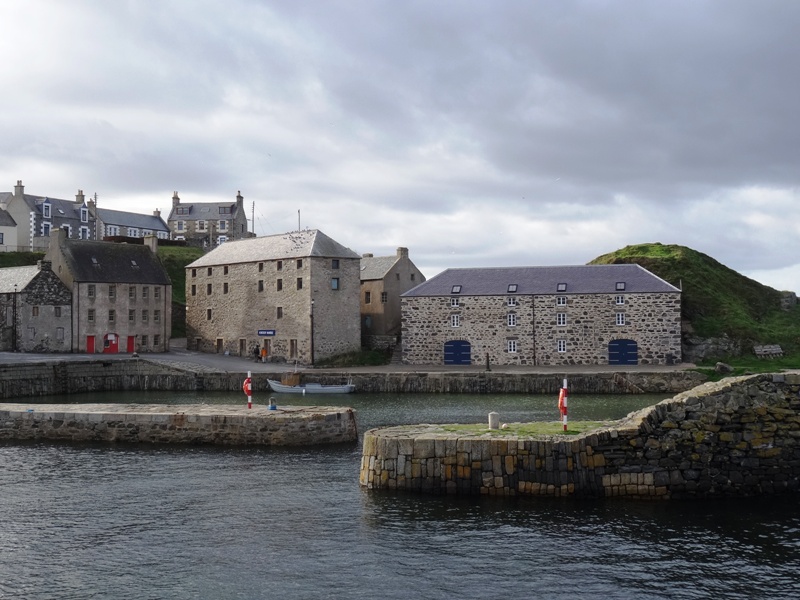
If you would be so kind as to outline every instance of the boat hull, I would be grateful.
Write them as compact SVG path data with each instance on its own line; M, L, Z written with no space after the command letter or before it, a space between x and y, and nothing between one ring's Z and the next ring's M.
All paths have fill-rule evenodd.
M285 385L273 380L267 380L272 390L277 393L286 393L306 395L307 394L343 394L352 393L355 389L354 384L330 385L325 385L314 383L301 384L293 386Z

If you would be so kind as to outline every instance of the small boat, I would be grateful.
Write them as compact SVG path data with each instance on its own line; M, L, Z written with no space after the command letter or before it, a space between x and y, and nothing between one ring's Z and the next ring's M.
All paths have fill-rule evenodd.
M355 389L355 385L350 383L338 385L324 385L317 383L309 383L293 385L288 385L272 380L267 379L268 382L273 391L278 393L307 394L341 394L352 393Z

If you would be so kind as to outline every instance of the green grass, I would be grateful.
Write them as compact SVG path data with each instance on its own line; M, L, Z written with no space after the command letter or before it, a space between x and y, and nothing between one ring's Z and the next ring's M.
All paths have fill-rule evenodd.
M38 261L44 259L45 253L43 252L5 252L0 254L0 268L19 266L29 266L36 265Z
M342 354L320 360L315 360L315 365L321 367L335 368L359 366L378 366L388 364L391 358L391 354L385 351L377 350L361 350L361 351Z
M173 301L185 304L185 266L203 255L203 251L199 248L178 246L159 246L158 251L158 255L168 274L172 282L172 291Z
M611 422L593 421L582 421L568 422L568 428L566 432L563 431L563 424L559 421L549 422L509 423L507 429L489 429L487 425L477 424L454 424L440 425L441 429L447 432L473 436L477 436L487 434L498 437L509 436L516 436L521 437L543 435L576 435L599 428L609 426Z

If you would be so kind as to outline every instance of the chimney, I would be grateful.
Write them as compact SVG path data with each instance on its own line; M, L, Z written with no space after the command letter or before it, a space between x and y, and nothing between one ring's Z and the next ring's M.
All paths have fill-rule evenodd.
M23 185L21 180L18 180L14 190L14 193L15 197L21 198L24 194L24 185Z
M159 209L158 208L153 211L153 216L159 218L161 217L161 213Z
M52 271L52 262L48 260L41 260L37 261L37 266L40 272L41 271Z
M362 258L371 258L373 257L373 253L363 253L362 256Z
M243 196L241 195L241 191L238 191L237 194L236 199L237 209L243 209Z
M148 235L144 237L144 245L150 249L153 253L157 255L158 239L156 235Z
M409 254L409 252L408 248L402 247L398 247L397 250L397 256L402 258L403 257L408 258Z
M172 198L173 207L174 207L180 204L180 199L178 195L178 191L174 191L174 194Z
M76 195L76 203L81 206L85 203L85 199L84 195L83 190L79 189L77 194Z

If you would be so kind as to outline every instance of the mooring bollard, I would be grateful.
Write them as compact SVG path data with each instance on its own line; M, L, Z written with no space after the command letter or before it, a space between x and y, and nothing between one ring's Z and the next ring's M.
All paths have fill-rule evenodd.
M490 412L488 416L489 429L499 429L499 414L495 412Z

